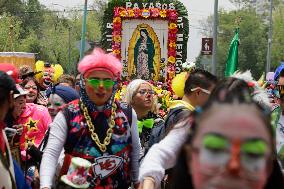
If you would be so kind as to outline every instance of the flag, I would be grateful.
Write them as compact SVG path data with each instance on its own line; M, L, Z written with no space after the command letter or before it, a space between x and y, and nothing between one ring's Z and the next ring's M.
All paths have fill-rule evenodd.
M227 77L231 76L237 69L238 61L238 54L239 36L239 28L237 28L235 32L235 35L232 41L231 41L229 50L226 62L226 66L225 75Z

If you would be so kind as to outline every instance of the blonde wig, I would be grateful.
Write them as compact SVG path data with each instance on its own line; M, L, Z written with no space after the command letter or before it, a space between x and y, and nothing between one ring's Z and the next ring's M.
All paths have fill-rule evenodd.
M141 84L146 84L150 86L151 86L152 90L154 90L154 88L152 84L144 80L140 79L136 79L132 81L128 84L124 97L125 95L125 102L131 105L133 104L133 97L137 94L139 87L140 89ZM158 113L159 109L156 96L153 97L153 102L151 110L151 112L156 113Z

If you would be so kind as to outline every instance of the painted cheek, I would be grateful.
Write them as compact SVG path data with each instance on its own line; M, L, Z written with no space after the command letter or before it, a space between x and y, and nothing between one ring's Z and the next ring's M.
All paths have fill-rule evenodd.
M86 85L86 89L90 92L96 91L95 90L95 88L89 85Z
M200 156L195 153L193 153L191 157L190 165L188 169L190 170L188 174L191 174L192 176L194 188L203 188L203 187L209 179L207 176L200 171L204 167L205 170L207 168L203 166L205 165L200 164Z

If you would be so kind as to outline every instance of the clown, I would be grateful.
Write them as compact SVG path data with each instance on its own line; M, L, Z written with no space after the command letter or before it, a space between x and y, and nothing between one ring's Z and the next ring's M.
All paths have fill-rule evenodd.
M271 126L269 122L270 116L254 99L257 99L247 94L251 94L251 87L242 81L234 78L230 78L226 81L221 83L216 88L210 99L203 108L196 112L192 117L193 123L185 144L183 147L174 170L173 184L173 188L213 189L255 189L278 188L283 188L283 176L275 157L275 147L274 138Z
M114 189L127 188L131 185L131 181L135 184L137 188L140 145L137 127L137 117L135 111L130 107L118 101L114 100L118 85L118 80L121 76L122 66L119 60L111 54L106 54L102 49L95 49L91 54L84 57L78 66L78 70L81 74L80 87L80 99L71 102L62 109L54 119L50 127L50 133L48 141L43 157L40 171L40 176L41 188L51 188L53 178L56 168L56 164L63 147L65 151L65 157L63 166L60 173L65 176L68 171L72 157L80 157L92 162L91 172L89 176L90 188L112 188Z
M63 74L63 70L62 66L58 64L52 65L48 62L38 61L36 63L35 72L39 72L36 76L35 75L36 79L42 88L42 89L46 89L52 84L56 83L61 75Z

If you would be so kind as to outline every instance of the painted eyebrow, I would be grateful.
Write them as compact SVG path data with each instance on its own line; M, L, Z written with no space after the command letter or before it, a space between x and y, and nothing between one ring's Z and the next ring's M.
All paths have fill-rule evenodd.
M228 138L223 135L219 133L213 132L209 132L211 133L207 133L203 135L203 137L208 136L214 136L222 138L228 140Z
M253 142L263 141L264 142L268 145L268 142L262 138L256 137L251 137L253 138L244 139L246 140L242 141L242 143Z
M265 140L260 138L250 138L252 139L247 139L242 142L241 150L245 153L250 153L262 155L266 153L269 147L269 146Z
M89 79L93 79L104 80L112 80L112 78L102 78L92 77Z

